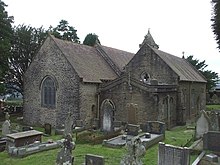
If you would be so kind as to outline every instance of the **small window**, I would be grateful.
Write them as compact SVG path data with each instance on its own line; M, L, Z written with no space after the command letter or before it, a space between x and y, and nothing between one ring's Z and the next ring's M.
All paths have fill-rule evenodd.
M42 92L41 98L42 106L47 107L55 107L56 95L56 91L55 84L54 80L50 77L46 77L48 78L44 79L42 86L41 92Z
M141 74L141 81L145 83L149 83L150 81L150 75L148 73L144 72Z

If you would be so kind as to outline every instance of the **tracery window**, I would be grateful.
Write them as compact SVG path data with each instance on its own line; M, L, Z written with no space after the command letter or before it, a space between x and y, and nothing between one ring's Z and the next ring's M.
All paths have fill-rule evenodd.
M43 81L41 91L41 100L42 106L47 107L55 107L56 97L56 91L55 84L54 80L50 77L46 77Z

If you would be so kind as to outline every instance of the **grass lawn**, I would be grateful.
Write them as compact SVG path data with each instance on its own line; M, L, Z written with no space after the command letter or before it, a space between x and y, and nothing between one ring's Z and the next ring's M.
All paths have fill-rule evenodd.
M104 156L105 160L105 165L119 165L121 160L123 156L126 152L125 148L117 149L108 148L101 145L80 144L76 144L76 148L73 152L74 158L74 164L76 165L80 165L84 162L85 158L85 155L89 153ZM58 152L60 149L53 149L55 150L46 151L28 156L23 158L13 158L9 156L6 152L1 152L0 155L0 165L54 165L56 161L56 157ZM178 146L182 146L186 144L189 139L193 137L192 136L194 132L191 130L186 130L186 127L176 127L176 128L170 131L166 131L166 137L164 142L170 144ZM156 165L157 163L158 156L157 155L158 149L158 145L154 145L154 146L148 149L146 153L146 154L142 160L144 165ZM43 137L43 141L47 141L48 139L52 139L56 140L61 138L61 136L52 136L50 137Z
M206 110L220 110L220 105L206 105Z

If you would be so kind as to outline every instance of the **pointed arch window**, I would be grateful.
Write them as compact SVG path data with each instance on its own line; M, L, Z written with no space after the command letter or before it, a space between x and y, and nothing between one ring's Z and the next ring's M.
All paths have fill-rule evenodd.
M55 84L54 80L50 77L46 77L43 81L42 85L41 94L41 102L43 107L55 107L56 103L56 91Z

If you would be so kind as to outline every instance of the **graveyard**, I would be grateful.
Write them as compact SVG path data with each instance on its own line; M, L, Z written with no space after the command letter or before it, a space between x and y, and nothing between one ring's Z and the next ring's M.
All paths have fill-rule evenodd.
M126 148L128 140L137 137L140 139L146 150L139 160L145 165L159 164L158 155L160 155L162 164L163 165L165 160L169 164L170 159L166 152L172 152L187 155L189 156L184 158L187 165L188 160L193 165L199 162L203 162L202 165L210 161L215 165L215 161L219 163L218 157L219 149L220 144L218 140L219 136L219 125L215 115L219 114L218 111L219 106L215 105L208 105L207 111L203 111L195 123L189 123L183 126L178 126L168 130L164 130L164 125L160 122L147 122L147 128L151 128L152 124L153 124L152 130L147 130L143 132L138 132L138 130L145 130L146 127L142 125L137 127L131 124L127 124L128 131L125 133L123 128L119 129L113 133L107 135L99 130L86 129L78 130L70 128L72 138L71 143L73 143L70 155L71 158L76 165L88 164L85 160L95 159L95 161L102 161L101 164L110 165L116 165L123 161L126 157L130 157L129 152L129 148ZM64 130L61 134L57 134L55 128L38 127L33 127L23 124L22 117L22 113L6 113L5 116L1 115L0 120L0 136L4 137L3 134L6 134L7 142L7 146L9 146L10 150L4 149L0 145L1 153L0 151L1 164L7 165L46 164L56 164L57 156L61 152L63 148L61 144L65 142L65 137L62 133L67 134ZM10 133L4 128L4 124L10 122ZM26 139L22 141L18 141L21 137ZM152 140L151 145L145 142ZM159 124L161 129L153 129L155 127L159 128ZM156 136L161 137L155 141ZM203 143L201 146L201 139L203 139ZM33 142L38 140L38 143ZM216 123L212 124L214 120ZM4 140L5 138L0 138ZM0 141L2 146L2 141Z

